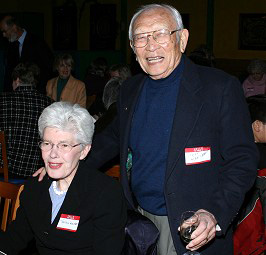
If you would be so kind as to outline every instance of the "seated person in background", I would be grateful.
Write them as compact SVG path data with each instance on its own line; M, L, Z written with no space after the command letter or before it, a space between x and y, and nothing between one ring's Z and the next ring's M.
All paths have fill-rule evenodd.
M244 204L240 210L238 224L234 233L234 255L245 254L263 254L262 252L266 250L266 145L266 95L257 95L247 98L250 113L252 121L252 127L255 141L260 153L260 160L258 164L258 176L252 189L247 194Z
M130 77L132 76L129 66L125 64L116 64L112 65L109 69L109 74L111 78L114 77L119 77L123 80L125 80Z
M258 169L262 169L265 168L266 170L266 95L258 95L247 98L247 100L252 121L252 126L254 137L255 142L259 150L260 154L260 159L258 167Z
M38 182L38 178L31 178L26 184L22 194L16 220L9 225L7 232L0 234L0 254L17 254L32 238L36 238L36 246L40 254L59 255L71 254L86 255L119 255L122 251L124 240L124 229L126 221L126 207L122 190L118 182L94 169L89 169L83 160L90 151L94 127L92 118L86 110L77 104L73 105L67 102L56 102L44 110L38 121L39 133L42 140L39 144L41 149L46 171L48 175L42 182Z
M27 63L21 63L16 66L12 73L13 85L13 92L8 92L0 94L0 130L5 132L7 144L8 170L9 174L9 178L17 178L24 179L32 175L36 169L43 165L41 154L38 147L38 143L39 139L37 122L40 115L44 108L53 103L52 99L42 94L36 90L36 86L39 75L39 69L35 64Z
M214 67L215 65L215 58L213 52L209 49L208 49L206 45L201 45L195 49L190 53L189 58L196 64L205 66Z
M243 86L244 93L245 97L249 97L254 95L265 94L266 92L266 64L263 60L257 59L253 60L252 60L248 66L247 70L249 74L249 75L244 81L242 86Z
M73 57L69 54L63 54L57 56L55 60L54 67L58 72L59 76L52 79L48 81L46 88L47 96L51 97L54 101L67 101L73 103L73 104L77 103L82 107L86 108L86 91L85 84L81 81L75 78L70 74L74 66L74 62Z
M99 133L107 127L112 121L116 115L117 111L116 106L116 102L117 100L120 87L123 81L124 80L119 77L112 77L107 83L104 89L103 94L102 100L104 105L106 109L106 111L103 115L99 117L95 124L95 134Z
M95 134L101 133L113 120L117 114L117 107L116 102L118 98L120 87L124 80L122 78L118 77L112 77L107 83L104 89L103 94L102 100L104 105L106 109L106 111L103 115L99 117L95 123ZM111 168L113 166L119 164L120 160L119 161L119 156L117 156L110 160L101 167L98 169L103 172L104 172Z
M86 76L84 80L85 86L86 86L87 100L87 108L89 111L91 115L98 114L100 111L101 113L105 111L102 101L102 96L104 87L108 80L107 71L107 63L106 59L102 57L98 57L92 61L87 70Z

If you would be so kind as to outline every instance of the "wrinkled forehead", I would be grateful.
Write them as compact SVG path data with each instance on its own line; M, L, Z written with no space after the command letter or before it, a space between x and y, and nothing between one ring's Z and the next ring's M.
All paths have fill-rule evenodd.
M141 33L160 29L164 28L169 29L175 29L176 27L176 22L169 10L162 8L157 8L155 9L147 10L142 12L136 19L133 24L133 34Z

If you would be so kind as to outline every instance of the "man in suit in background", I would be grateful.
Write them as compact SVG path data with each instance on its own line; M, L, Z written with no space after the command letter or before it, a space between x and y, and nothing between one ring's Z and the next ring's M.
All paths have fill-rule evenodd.
M12 16L8 15L3 17L0 23L0 28L4 37L8 39L9 43L7 53L6 53L4 85L4 91L12 91L12 80L11 76L12 72L17 65L21 62L31 62L36 64L40 69L40 81L37 87L38 91L46 95L46 86L47 82L52 76L53 54L48 46L45 41L41 39L22 28L18 20Z
M184 54L188 39L188 31L183 28L181 16L176 9L168 5L151 4L143 7L133 16L129 29L129 37L131 46L141 67L146 74L139 74L125 81L121 87L119 96L117 117L104 131L95 137L87 163L97 167L120 152L121 180L125 195L131 208L140 211L154 222L160 232L160 238L158 244L158 255L184 254L186 249L198 251L205 255L222 254L233 254L232 223L243 201L245 194L253 184L255 178L258 157L252 134L251 123L241 87L237 79L219 70L194 64ZM181 214L187 210L197 211L200 223L192 235L192 240L186 245L181 242L178 230ZM128 153L132 154L132 167L125 167L131 165Z

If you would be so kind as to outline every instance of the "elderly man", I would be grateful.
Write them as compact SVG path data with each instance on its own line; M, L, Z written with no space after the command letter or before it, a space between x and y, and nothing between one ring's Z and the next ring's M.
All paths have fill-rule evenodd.
M120 151L121 161L121 181L130 207L141 211L155 223L161 233L158 245L158 255L183 254L186 249L197 250L203 254L233 254L231 224L241 205L246 192L252 185L256 176L257 152L253 141L248 112L240 85L236 79L218 70L195 65L183 55L187 44L189 33L183 26L180 14L172 6L152 4L143 7L133 16L129 29L130 44L141 67L147 75L141 74L129 79L122 85L118 102L118 114L116 120L103 132L95 138L92 150L87 162L100 164ZM186 246L181 242L178 232L181 214L188 210L198 211L200 223L192 235L193 240ZM132 169L126 169L128 152L132 154Z
M43 163L38 146L39 137L38 132L38 119L43 109L52 103L52 99L36 91L35 86L39 73L39 69L36 65L28 63L22 63L16 66L12 74L13 82L13 92L7 92L0 94L0 130L5 131L7 142L8 165L9 175L10 178L17 178L24 179L32 175L33 171L38 167L40 167Z
M248 111L240 84L236 79L218 70L194 64L183 55L188 41L188 32L183 26L179 12L171 6L152 4L143 7L133 16L129 29L130 44L142 69L146 74L140 74L125 81L121 87L119 96L117 117L103 132L96 136L87 163L96 165L97 167L120 152L121 180L128 203L132 209L140 211L154 222L160 232L160 238L158 244L158 255L183 254L186 249L198 251L205 255L222 254L233 254L232 235L231 225L241 205L246 192L252 185L255 179L258 154L254 144ZM192 235L192 241L186 246L181 242L178 230L182 213L189 210L197 211L200 223Z
M22 28L18 20L12 16L8 15L4 16L0 23L0 28L3 35L9 41L8 50L6 56L6 61L4 83L4 91L12 91L12 80L11 75L14 68L21 62L32 62L36 64L40 69L40 81L37 87L37 90L44 94L46 93L46 85L47 81L51 78L52 72L53 58L53 54L48 46L45 41L42 40L33 34L29 32Z

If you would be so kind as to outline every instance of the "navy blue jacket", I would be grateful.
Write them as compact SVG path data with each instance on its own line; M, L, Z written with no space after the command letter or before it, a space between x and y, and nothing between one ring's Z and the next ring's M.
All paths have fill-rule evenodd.
M170 140L165 178L164 191L170 227L177 254L182 254L185 250L178 233L179 220L182 211L204 209L212 213L217 220L222 230L222 235L206 245L201 250L203 255L224 254L233 254L233 248L231 224L237 214L246 193L254 183L258 158L257 151L253 139L249 115L241 87L237 79L221 71L212 68L195 65L185 57L185 66L181 81L176 107L175 115ZM101 164L103 160L107 160L120 152L121 170L121 180L128 203L132 208L136 208L127 175L126 166L130 128L135 106L143 84L147 76L140 74L129 79L122 85L118 102L118 116L105 131L95 138L88 163ZM202 146L211 147L211 161L199 164L185 165L185 148L193 148Z

